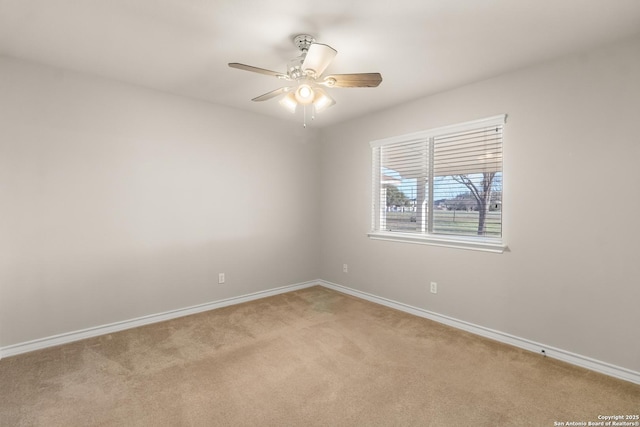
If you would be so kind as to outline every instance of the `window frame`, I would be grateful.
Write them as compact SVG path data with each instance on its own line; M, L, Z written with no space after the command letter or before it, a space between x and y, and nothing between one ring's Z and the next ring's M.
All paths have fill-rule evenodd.
M427 231L419 233L380 230L381 213L380 187L382 186L379 160L374 155L375 149L381 147L408 143L412 141L427 140L430 152L433 153L433 138L440 137L444 135L467 131L492 126L503 126L502 155L502 190L504 195L504 133L507 115L502 114L486 118L460 123L378 140L371 141L370 146L372 154L372 172L371 229L367 235L370 239L419 244L423 244L442 247L456 248L501 253L507 250L505 239L504 226L500 237L453 235L434 234ZM504 203L502 209L502 224L504 225ZM433 201L429 200L430 206Z

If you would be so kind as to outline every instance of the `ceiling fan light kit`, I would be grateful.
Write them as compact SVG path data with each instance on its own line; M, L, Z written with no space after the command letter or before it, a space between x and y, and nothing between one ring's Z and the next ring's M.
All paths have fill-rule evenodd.
M228 63L230 67L272 76L291 82L294 86L281 87L252 99L252 101L259 102L278 97L280 105L292 113L296 113L298 105L302 105L304 109L304 124L306 128L306 107L310 106L312 120L316 113L320 113L335 104L335 100L322 88L369 87L376 87L382 82L382 76L378 73L337 74L321 77L338 52L328 45L317 43L312 36L305 34L294 36L294 45L302 52L299 56L288 62L286 74L238 63Z
M300 103L304 105L309 104L314 101L314 92L309 84L304 83L299 85L295 92L295 99Z

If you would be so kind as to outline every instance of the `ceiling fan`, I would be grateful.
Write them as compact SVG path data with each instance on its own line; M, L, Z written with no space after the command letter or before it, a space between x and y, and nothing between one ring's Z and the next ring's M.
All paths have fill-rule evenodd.
M335 100L326 92L325 88L376 87L383 81L380 73L332 74L323 77L323 73L337 54L336 50L325 44L316 43L312 36L305 34L299 34L293 40L294 44L302 53L288 63L286 73L282 73L239 63L228 63L230 67L272 76L289 82L289 86L279 88L252 99L258 102L281 96L280 104L292 113L296 112L298 105L303 105L305 109L305 128L306 126L306 106L310 106L312 115L323 111L335 104Z

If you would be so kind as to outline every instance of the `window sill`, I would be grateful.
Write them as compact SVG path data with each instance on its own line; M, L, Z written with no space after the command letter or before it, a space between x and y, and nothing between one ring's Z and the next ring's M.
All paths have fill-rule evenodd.
M409 233L393 232L369 232L368 237L375 240L381 240L428 245L453 248L499 253L503 253L507 250L507 246L497 239L489 239L467 238L458 236L452 237L448 237L428 235L421 235Z

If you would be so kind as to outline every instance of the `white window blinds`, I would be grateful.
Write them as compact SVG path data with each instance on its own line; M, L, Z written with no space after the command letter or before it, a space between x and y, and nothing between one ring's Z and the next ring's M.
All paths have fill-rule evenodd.
M482 239L502 239L502 159L503 131L506 115L490 118L372 142L373 166L373 203L372 232L411 234L421 236L460 237Z

